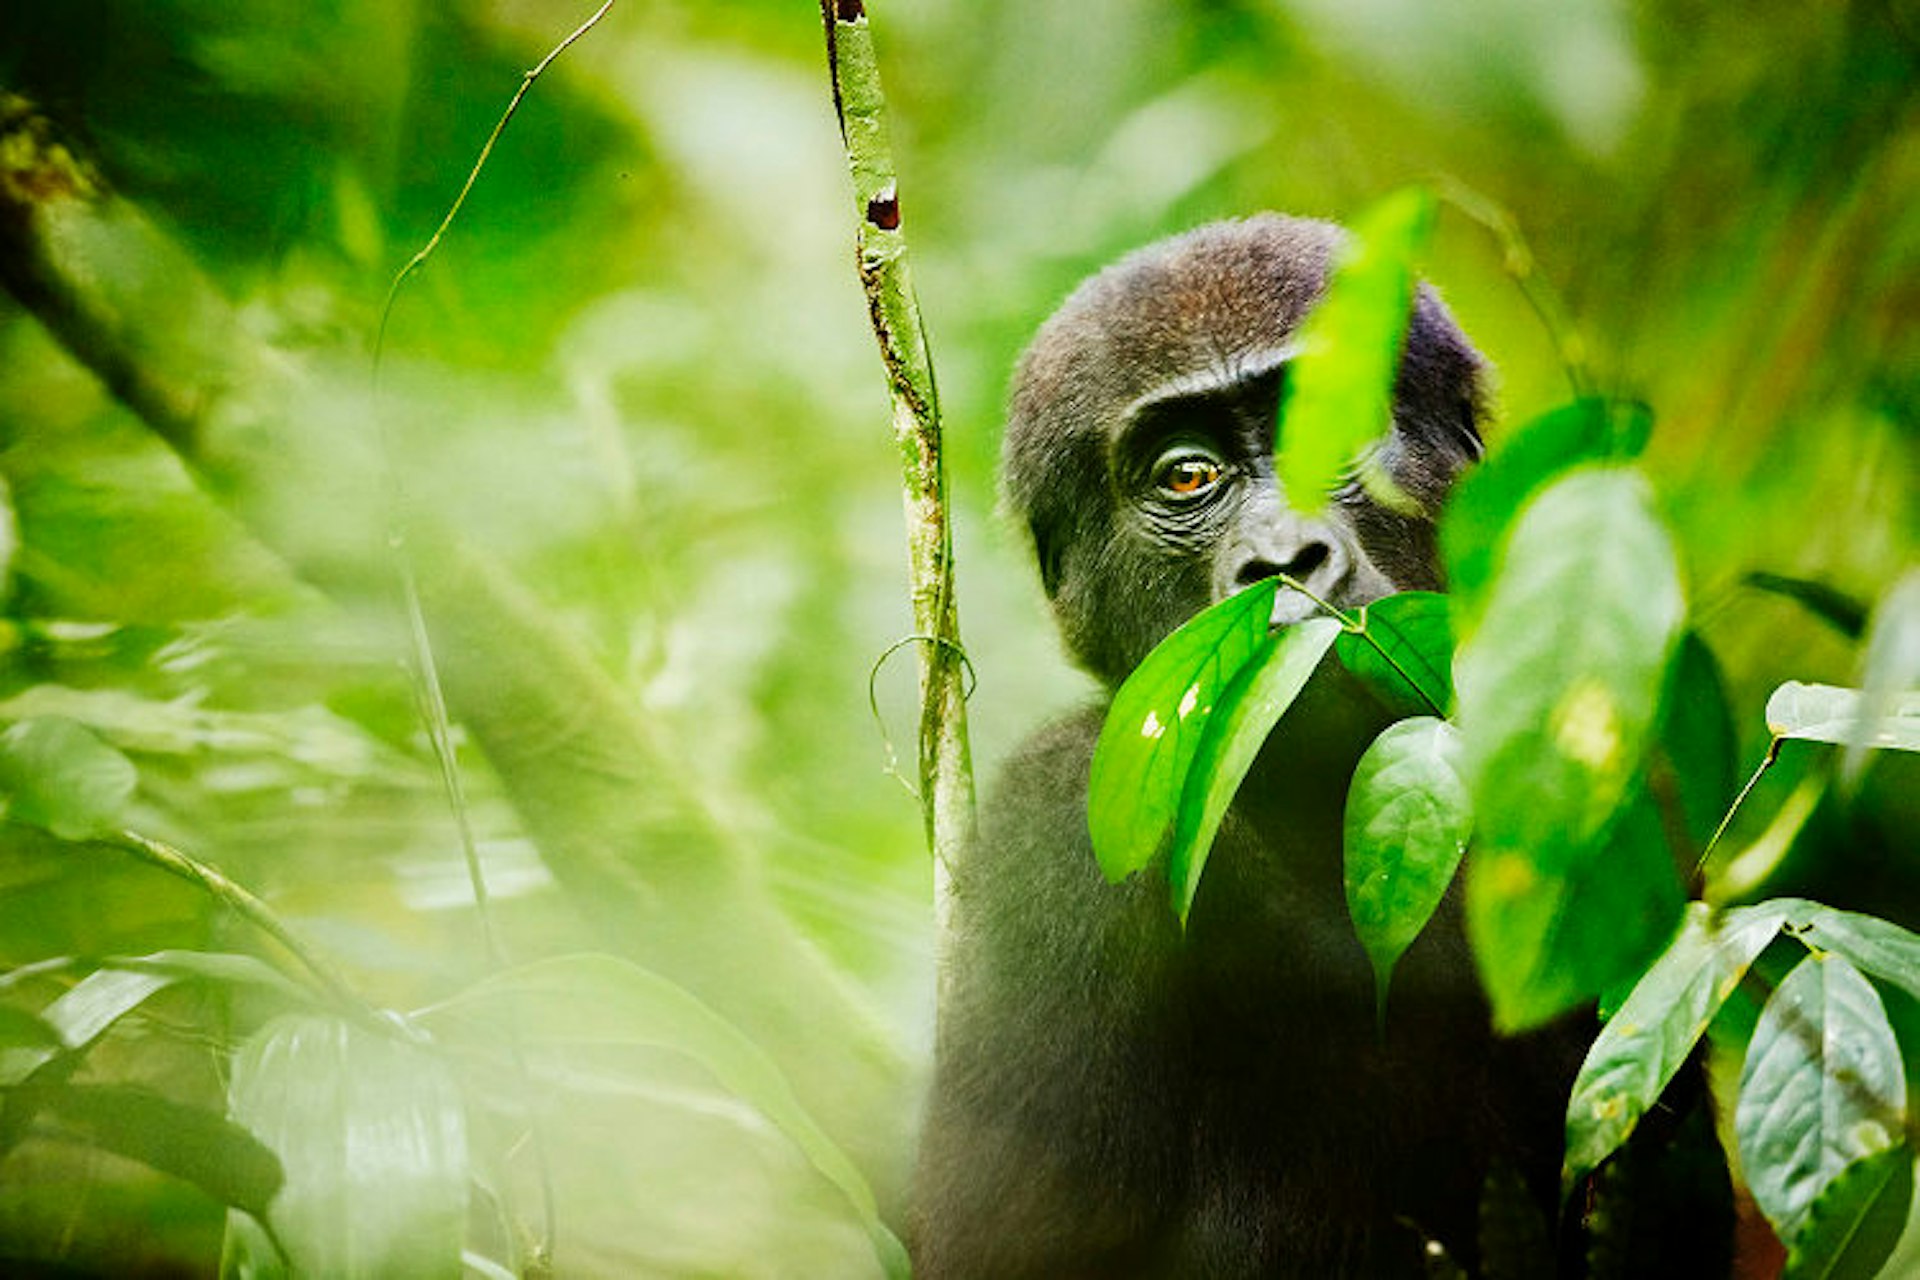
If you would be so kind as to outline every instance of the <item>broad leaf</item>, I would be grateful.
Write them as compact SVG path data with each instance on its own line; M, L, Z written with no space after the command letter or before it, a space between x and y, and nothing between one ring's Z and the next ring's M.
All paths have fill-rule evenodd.
M79 1052L88 1046L114 1023L174 980L164 975L108 969L103 969L89 975L42 1010L39 1018L57 1034L60 1047L43 1046L9 1049L0 1054L0 1086L14 1086L63 1051Z
M1183 923L1188 917L1217 829L1262 745L1330 649L1341 627L1335 619L1323 617L1308 619L1286 629L1272 645L1263 648L1222 695L1210 720L1203 726L1201 746L1195 756L1181 798L1168 867L1175 911Z
M268 1216L291 1257L293 1274L353 1280L358 1277L459 1278L467 1214L468 1162L463 1102L443 1065L425 1045L408 1040L397 1024L391 1035L323 1015L295 1014L277 1018L262 1028L236 1056L229 1090L231 1114L277 1154L286 1180ZM235 1277L287 1274L286 1264L256 1223L230 1214L224 1274Z
M1446 714L1453 702L1452 671L1454 645L1447 597L1433 592L1404 592L1378 600L1358 610L1361 633L1342 631L1335 644L1340 661L1395 714L1404 717Z
M1766 717L1770 732L1781 737L1870 749L1920 750L1920 691L1885 692L1871 712L1861 690L1789 681L1778 687L1768 699Z
M42 717L17 723L0 735L0 791L5 793L7 818L44 828L65 840L81 840L115 830L138 781L132 762L79 725L61 717Z
M1522 513L1480 629L1461 647L1456 663L1459 711L1480 846L1502 855L1524 854L1548 877L1570 866L1603 834L1634 780L1654 726L1669 654L1678 638L1683 605L1674 554L1639 475L1619 468L1588 468L1569 475L1542 492Z
M1226 688L1259 653L1275 644L1270 625L1278 580L1266 579L1192 618L1156 647L1120 687L1106 716L1092 762L1089 789L1089 828L1096 859L1109 880L1117 882L1145 866L1156 855L1173 825L1182 794L1206 726Z
M137 1089L118 1086L72 1086L49 1094L40 1113L63 1136L121 1155L196 1185L222 1203L261 1218L284 1180L278 1159L250 1133L223 1116Z
M1813 953L1796 966L1768 1000L1748 1046L1734 1117L1741 1164L1757 1205L1790 1247L1799 1240L1812 1206L1851 1165L1902 1144L1906 1115L1905 1079L1898 1045L1882 1004L1871 984L1842 956Z
M1475 845L1467 870L1467 923L1474 954L1499 1029L1510 1032L1528 1029L1634 978L1669 942L1680 921L1684 903L1657 808L1644 791L1627 802L1620 820L1602 841L1583 850L1569 865L1545 869L1523 852Z
M1832 1179L1811 1206L1801 1230L1792 1242L1782 1280L1871 1280L1880 1275L1907 1226L1915 1185L1913 1153L1904 1142L1856 1162Z
M1344 861L1346 902L1357 934L1374 968L1377 1002L1383 1024L1391 971L1442 901L1471 835L1472 815L1466 788L1457 768L1458 738L1448 723L1430 717L1401 721L1389 727L1369 746L1356 767L1345 807Z
M858 1170L803 1107L777 1065L759 1046L685 989L630 962L606 955L580 954L539 961L502 973L419 1015L420 1020L448 1035L497 1040L509 1025L526 1048L617 1045L665 1048L683 1054L709 1071L720 1084L756 1108L795 1144L826 1180L845 1196L871 1237L889 1275L905 1275L906 1252L880 1220L872 1191Z
M1791 922L1811 946L1843 956L1857 968L1899 987L1920 1001L1920 936L1878 917L1838 909L1805 900L1783 899L1778 905L1790 913Z
M1441 528L1441 547L1451 593L1461 621L1478 618L1486 588L1495 574L1504 534L1529 497L1549 481L1580 464L1609 458L1628 459L1639 452L1651 422L1642 406L1586 398L1557 408L1524 423L1496 447L1489 458L1466 473L1449 498Z
M1850 786L1855 782L1864 766L1865 753L1870 745L1865 731L1889 718L1900 692L1920 689L1920 567L1905 573L1877 604L1867 638L1861 682L1862 703L1858 710L1855 737L1848 742L1841 774Z
M1778 904L1733 909L1717 916L1701 903L1693 905L1678 936L1633 989L1590 1047L1573 1087L1568 1107L1563 1193L1567 1193L1629 1138L1640 1118L1652 1108L1756 958L1779 933L1786 913Z
M1331 491L1373 442L1389 431L1398 363L1415 293L1414 259L1431 231L1435 205L1432 195L1422 188L1405 188L1382 199L1352 220L1351 235L1333 270L1326 292L1298 329L1298 347L1284 384L1275 454L1278 477L1291 505L1309 514L1323 509Z

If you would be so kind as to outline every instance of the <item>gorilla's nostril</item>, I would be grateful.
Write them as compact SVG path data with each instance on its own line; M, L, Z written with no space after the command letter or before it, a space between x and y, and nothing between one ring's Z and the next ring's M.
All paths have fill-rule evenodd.
M1301 548L1291 561L1281 567L1281 572L1297 580L1306 580L1317 570L1327 563L1330 555L1330 549L1325 543L1313 542Z

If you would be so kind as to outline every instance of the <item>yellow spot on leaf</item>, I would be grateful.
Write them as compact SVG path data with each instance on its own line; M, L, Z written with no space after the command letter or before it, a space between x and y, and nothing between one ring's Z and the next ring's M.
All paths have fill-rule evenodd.
M1621 754L1621 733L1617 708L1610 692L1597 680L1587 679L1576 684L1560 702L1553 712L1551 727L1555 745L1561 754L1597 772L1611 772L1617 770Z

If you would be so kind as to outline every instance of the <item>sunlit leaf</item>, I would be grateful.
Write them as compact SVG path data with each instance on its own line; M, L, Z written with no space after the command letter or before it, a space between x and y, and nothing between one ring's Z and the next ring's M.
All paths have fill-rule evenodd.
M41 1108L42 1116L63 1136L124 1156L200 1187L222 1203L261 1217L283 1181L278 1158L248 1132L223 1116L138 1089L118 1086L71 1086L50 1094Z
M1331 275L1326 293L1298 329L1298 353L1289 367L1281 406L1275 455L1277 474L1291 504L1306 513L1320 510L1343 475L1390 426L1395 376L1414 297L1414 260L1430 233L1435 207L1433 196L1423 188L1405 188L1387 196L1352 219L1350 238Z
M1551 480L1580 464L1609 458L1624 459L1637 455L1647 436L1651 420L1643 406L1585 398L1557 408L1526 422L1505 437L1485 460L1467 472L1450 495L1441 525L1441 547L1450 590L1463 634L1478 617L1506 532L1530 496Z
M92 1043L114 1023L174 980L165 975L105 969L89 975L42 1010L39 1018L55 1031L65 1051L79 1051ZM0 1085L16 1085L62 1050L43 1046L11 1049L0 1054Z
M1906 1117L1906 1086L1900 1051L1879 996L1859 971L1840 955L1812 953L1797 966L1770 996L1749 1044L1734 1117L1741 1162L1751 1193L1768 1220L1790 1245L1798 1240L1811 1207L1852 1164L1902 1144Z
M1570 864L1548 869L1521 851L1476 845L1467 868L1467 922L1475 958L1500 1030L1523 1031L1633 978L1670 940L1680 920L1684 902L1656 805L1643 791L1628 801L1618 822L1600 843L1587 845Z
M7 800L6 815L12 820L43 827L64 839L79 840L115 829L137 783L136 769L126 757L72 721L55 717L43 717L17 723L0 735L0 788Z
M1855 785L1864 766L1870 729L1887 721L1901 692L1920 689L1920 567L1903 574L1876 606L1867 638L1861 676L1862 696L1853 737L1847 742L1841 773L1846 786Z
M286 1178L268 1217L291 1256L294 1273L308 1276L458 1278L467 1216L468 1164L465 1119L461 1098L444 1066L427 1047L405 1038L400 1026L391 1035L329 1017L292 1013L264 1025L235 1058L229 1092L231 1114L277 1155ZM284 1261L254 1221L230 1214L224 1275L243 1277L287 1274Z
M1790 1248L1782 1280L1873 1280L1891 1256L1907 1226L1915 1185L1913 1153L1904 1142L1855 1162L1833 1178L1809 1208L1805 1221Z
M1756 958L1780 931L1787 912L1776 903L1730 910L1719 916L1700 903L1691 908L1681 931L1603 1027L1581 1066L1568 1107L1563 1192L1568 1192L1628 1139L1641 1117L1651 1109Z
M1886 692L1875 714L1869 714L1861 690L1789 681L1778 687L1769 698L1766 709L1767 726L1775 736L1841 745L1856 744L1866 748L1920 751L1920 691Z
M1456 662L1459 714L1481 845L1504 852L1525 852L1548 875L1574 859L1602 833L1633 782L1654 725L1669 655L1678 637L1683 604L1673 549L1653 512L1646 484L1634 471L1591 467L1566 476L1541 493L1523 512L1479 630L1460 649Z
M872 1191L858 1170L804 1108L776 1063L755 1043L684 988L630 962L609 955L585 954L544 959L497 975L418 1016L450 1038L476 1038L497 1043L508 1025L526 1048L623 1045L664 1048L684 1055L710 1072L721 1085L756 1108L794 1143L826 1180L842 1192L867 1230L889 1275L905 1275L906 1257L903 1247L880 1220Z
M1335 643L1340 661L1398 716L1418 716L1444 713L1452 708L1453 640L1448 597L1434 592L1404 592L1381 599L1361 608L1356 615L1364 634L1343 631Z
M1104 722L1093 759L1089 785L1089 829L1096 858L1109 880L1119 881L1146 865L1158 851L1173 825L1182 792L1205 727L1225 689L1258 652L1276 643L1269 629L1278 580L1266 579L1192 618L1154 649L1118 690Z
M1374 969L1377 1000L1383 1019L1392 969L1444 898L1471 834L1472 816L1466 788L1457 768L1457 733L1444 721L1429 717L1401 721L1387 728L1368 748L1357 765L1347 796L1344 823L1345 894L1353 925Z
M1200 726L1201 746L1193 758L1180 801L1167 869L1176 913L1183 922L1187 919L1217 830L1250 766L1275 725L1292 704L1339 634L1340 624L1330 617L1308 619L1286 629L1273 644L1263 646L1216 701L1215 714Z

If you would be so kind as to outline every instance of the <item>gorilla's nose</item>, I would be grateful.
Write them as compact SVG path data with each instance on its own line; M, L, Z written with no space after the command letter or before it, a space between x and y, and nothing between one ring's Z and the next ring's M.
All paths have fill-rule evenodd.
M1294 518L1243 544L1220 585L1222 597L1265 579L1283 575L1300 584L1316 596L1334 603L1349 574L1351 563L1338 538L1325 526ZM1275 623L1295 621L1316 611L1317 607L1298 592L1283 590L1276 604Z

